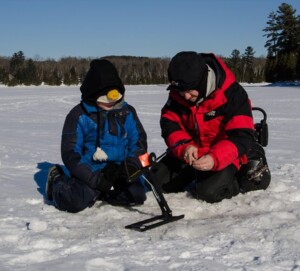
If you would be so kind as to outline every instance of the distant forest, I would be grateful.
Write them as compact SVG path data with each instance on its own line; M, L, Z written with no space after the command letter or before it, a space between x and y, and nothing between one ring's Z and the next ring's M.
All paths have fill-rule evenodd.
M267 25L263 30L267 40L265 46L267 53L267 57L255 57L254 47L248 46L242 54L239 50L234 49L229 57L219 56L235 74L237 81L250 83L265 82L292 81L300 80L300 16L296 15L296 11L290 4L282 3L276 12L271 12L268 17ZM91 58L65 57L58 60L50 59L42 60L26 58L24 52L20 50L9 57L0 56L0 84L11 86L22 85L39 85L43 84L57 86L62 84L67 85L76 85L82 82L89 68ZM127 56L106 56L100 58L105 58L111 61L116 67L124 84L130 85L141 84L168 84L167 69L170 58L158 58Z
M91 59L87 58L80 58L72 57L62 58L58 61L52 60L35 61L31 59L26 59L23 52L21 51L15 53L11 58L0 57L0 83L10 86L21 85L19 84L30 85L40 85L43 83L47 85L76 85L81 83L84 78L89 66ZM142 84L164 84L168 83L167 76L167 69L170 59L168 58L154 58L126 56L106 56L105 58L111 61L116 67L124 83L129 85ZM240 60L241 62L236 69L236 65L240 58L223 58L236 75L237 80L245 82L260 82L264 80L264 70L266 59L262 58L256 58L252 56L253 49L249 46L249 55L245 55ZM238 57L238 51L236 51L237 57Z

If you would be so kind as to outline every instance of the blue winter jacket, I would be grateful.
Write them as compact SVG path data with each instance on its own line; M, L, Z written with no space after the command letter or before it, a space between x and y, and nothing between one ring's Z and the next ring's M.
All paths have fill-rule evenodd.
M97 189L97 184L99 172L106 166L108 162L115 162L119 164L127 158L131 157L135 159L140 155L147 152L147 137L144 128L139 120L135 110L132 106L123 101L119 105L120 108L107 111L101 109L83 102L74 107L67 116L64 125L62 134L61 149L62 160L69 171L71 176L83 181L93 189ZM95 153L97 145L109 156L106 161L101 162L93 160L93 154ZM97 128L99 134L97 137ZM97 138L100 138L97 144Z

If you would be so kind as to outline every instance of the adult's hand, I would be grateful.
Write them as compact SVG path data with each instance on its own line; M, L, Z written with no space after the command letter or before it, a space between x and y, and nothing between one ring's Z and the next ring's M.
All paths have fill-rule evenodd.
M192 165L196 170L207 171L211 170L214 166L214 160L211 155L207 154L202 156L198 159L193 161Z
M190 165L192 165L194 161L196 161L198 158L198 148L193 145L188 145L190 146L187 146L184 152L184 160Z

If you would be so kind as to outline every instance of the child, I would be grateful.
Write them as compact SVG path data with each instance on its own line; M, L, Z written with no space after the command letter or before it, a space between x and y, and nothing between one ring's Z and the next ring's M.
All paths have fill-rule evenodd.
M139 179L132 183L128 182L129 177L142 168L138 157L147 152L147 136L134 108L124 100L125 88L114 65L106 59L96 59L90 62L90 68L80 88L82 95L82 101L72 109L66 118L62 132L61 151L62 159L71 176L67 177L59 166L55 166L49 171L46 192L48 199L53 200L56 207L61 210L71 212L78 212L93 205L96 200L104 200L113 205L129 206L143 204L146 199L144 188Z

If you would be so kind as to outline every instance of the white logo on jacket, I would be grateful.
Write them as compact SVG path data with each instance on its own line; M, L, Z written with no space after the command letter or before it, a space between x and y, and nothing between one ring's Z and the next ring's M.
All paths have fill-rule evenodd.
M216 115L216 111L212 110L214 111L209 112L205 115L210 116L212 117Z

